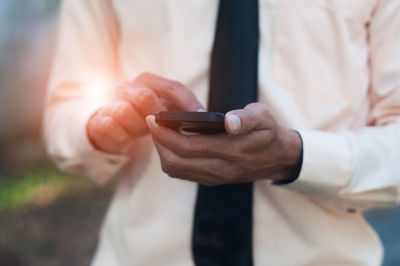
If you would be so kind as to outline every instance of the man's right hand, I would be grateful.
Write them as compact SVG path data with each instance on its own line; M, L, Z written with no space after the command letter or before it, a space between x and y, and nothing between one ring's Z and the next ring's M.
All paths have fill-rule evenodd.
M143 136L149 133L145 120L146 115L154 115L157 111L169 110L196 111L200 109L205 109L192 92L183 85L178 82L162 78L158 76L148 73L143 73L136 78L133 82L122 83L116 91L116 100L111 102L98 110L89 120L87 124L87 132L89 139L96 148L102 151L110 153L123 153L128 151L136 138Z

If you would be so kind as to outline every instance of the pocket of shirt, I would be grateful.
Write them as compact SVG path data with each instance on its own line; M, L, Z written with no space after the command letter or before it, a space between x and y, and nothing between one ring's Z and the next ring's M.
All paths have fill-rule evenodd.
M277 0L275 39L273 57L273 76L276 82L287 89L314 99L320 102L330 102L345 99L350 100L366 92L368 87L368 56L367 35L365 26L367 19L367 0Z

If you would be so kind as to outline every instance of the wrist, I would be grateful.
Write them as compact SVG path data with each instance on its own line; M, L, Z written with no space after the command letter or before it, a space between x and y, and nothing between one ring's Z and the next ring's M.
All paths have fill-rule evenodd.
M275 179L274 183L279 184L287 184L292 182L296 180L300 174L303 158L303 145L302 140L300 135L297 131L285 128L284 130L281 130L281 148L283 161L281 173L277 179Z

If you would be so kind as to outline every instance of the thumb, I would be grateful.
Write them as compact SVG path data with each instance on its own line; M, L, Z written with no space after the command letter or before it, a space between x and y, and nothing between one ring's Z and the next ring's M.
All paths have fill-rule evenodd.
M243 109L234 110L229 112L225 115L225 128L228 134L235 135L247 134L254 130L267 129L271 129L274 125L274 121L270 113L265 105L258 103L251 103Z

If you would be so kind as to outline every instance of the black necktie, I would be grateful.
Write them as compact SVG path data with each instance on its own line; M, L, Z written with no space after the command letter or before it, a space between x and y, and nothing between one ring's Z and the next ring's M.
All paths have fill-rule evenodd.
M257 101L258 39L258 0L220 0L215 38L211 63L209 106L210 111L226 112L235 109L242 108L249 103ZM192 244L194 260L197 266L245 266L252 265L252 213L253 183L225 185L213 187L199 185L195 213Z

